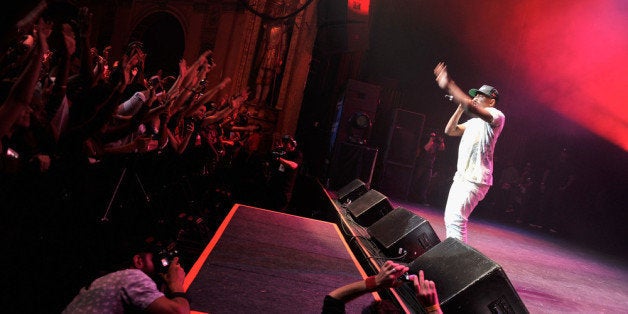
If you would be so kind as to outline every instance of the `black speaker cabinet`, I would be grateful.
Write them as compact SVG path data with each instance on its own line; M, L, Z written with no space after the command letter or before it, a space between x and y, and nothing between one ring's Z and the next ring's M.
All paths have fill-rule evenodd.
M355 179L346 185L340 189L339 189L337 193L337 197L338 201L342 204L356 200L359 197L365 194L368 190L365 183L359 179Z
M386 196L375 190L371 189L354 201L348 204L347 209L356 222L365 227L369 226L393 210L392 205Z
M436 245L441 242L428 221L423 218L404 208L398 207L390 212L367 228L367 232L382 250L386 256L393 258L398 258L402 261L408 263L412 261Z
M416 259L409 265L411 273L417 273L423 269L427 278L435 282L442 310L447 313L530 313L527 309L509 280L501 266L491 260L475 249L454 238L447 238Z

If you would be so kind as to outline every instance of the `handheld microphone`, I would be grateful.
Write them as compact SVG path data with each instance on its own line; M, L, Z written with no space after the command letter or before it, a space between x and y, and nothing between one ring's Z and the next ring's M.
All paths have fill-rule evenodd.
M451 95L448 94L444 95L444 98L450 101L451 102L453 102L454 97Z

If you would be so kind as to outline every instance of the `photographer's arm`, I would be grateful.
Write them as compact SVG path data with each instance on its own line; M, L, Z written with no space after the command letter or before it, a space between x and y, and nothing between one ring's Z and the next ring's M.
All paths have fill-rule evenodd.
M149 313L190 313L190 303L184 291L183 284L185 276L185 272L178 262L179 258L175 257L169 267L167 273L162 276L167 286L168 290L165 294L170 296L170 299L164 296L157 299L150 304L146 310Z
M293 170L297 169L299 165L298 163L284 158L283 157L279 157L279 160L283 165L288 167Z

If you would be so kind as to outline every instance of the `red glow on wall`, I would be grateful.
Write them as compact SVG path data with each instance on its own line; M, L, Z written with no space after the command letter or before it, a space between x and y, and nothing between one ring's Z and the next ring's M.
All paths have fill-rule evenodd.
M561 6L553 6L552 18L541 15L527 35L528 39L523 45L522 58L528 71L527 76L540 78L539 84L535 84L537 90L543 90L543 86L551 88L539 95L552 109L575 121L601 136L606 138L628 151L628 109L619 95L625 94L628 82L625 77L628 72L628 16L617 8L619 1L607 1L591 0L585 1L564 2Z
M364 16L368 16L369 14L370 4L370 0L348 0L348 13L350 18L353 15Z
M628 105L624 99L628 84L628 2L621 0L559 0L553 1L533 0L520 2L504 1L474 1L462 8L463 13L458 13L465 27L456 31L459 40L465 43L466 48L483 67L493 68L497 66L503 81L509 81L508 90L523 90L537 101L628 151ZM513 106L527 106L515 102Z

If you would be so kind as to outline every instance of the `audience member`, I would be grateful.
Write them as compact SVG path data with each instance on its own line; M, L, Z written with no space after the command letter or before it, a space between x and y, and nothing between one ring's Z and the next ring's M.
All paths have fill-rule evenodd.
M438 153L445 150L444 138L440 135L438 135L434 132L432 132L427 143L424 145L418 147L415 160L415 166L413 174L412 193L417 199L419 203L424 205L429 206L428 199L428 194L430 187L433 174L433 168Z
M340 313L345 313L345 304L365 294L380 290L398 287L405 282L398 278L407 275L408 280L411 281L415 289L417 298L419 302L425 309L429 313L442 313L440 306L436 289L434 282L429 280L425 280L423 270L419 271L419 275L408 275L408 267L389 260L384 263L381 267L378 274L340 287L330 292L324 299L322 311L323 314ZM374 301L369 307L372 309L386 307L385 311L372 311L370 312L402 313L401 309L397 308L386 302L380 302Z
M511 159L506 160L506 167L502 169L497 184L498 188L495 192L495 199L493 207L493 211L496 216L503 218L511 215L520 209L517 203L517 198L520 193L520 176L519 171L515 165L514 161Z
M291 135L283 135L279 142L271 152L272 157L269 166L269 177L267 185L268 189L268 207L280 211L286 211L291 200L298 173L298 169L303 159L302 152L298 149L296 140Z
M563 148L559 153L557 157L551 160L543 175L540 186L542 194L541 201L540 218L539 223L553 233L557 233L561 227L561 221L565 219L566 211L571 209L575 195L573 192L576 178L574 165L569 150Z
M42 59L44 52L48 50L47 40L52 31L52 25L39 18L30 35L32 38L32 44L26 48L30 51L25 54L25 64L23 70L12 85L8 95L3 95L4 100L0 108L0 140L8 135L15 123L23 114L31 103L40 75L42 67Z
M520 210L517 216L516 223L523 224L528 224L532 222L532 218L535 217L539 209L540 191L539 176L532 162L528 161L525 164L521 172L519 181L520 201Z

